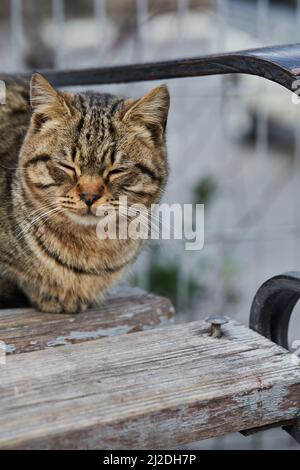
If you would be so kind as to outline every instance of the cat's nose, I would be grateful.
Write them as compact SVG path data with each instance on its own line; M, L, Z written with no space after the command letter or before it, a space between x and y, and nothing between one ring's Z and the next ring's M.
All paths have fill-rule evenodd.
M85 203L88 207L92 206L93 203L100 198L101 195L99 193L83 192L80 195L80 199L85 202Z

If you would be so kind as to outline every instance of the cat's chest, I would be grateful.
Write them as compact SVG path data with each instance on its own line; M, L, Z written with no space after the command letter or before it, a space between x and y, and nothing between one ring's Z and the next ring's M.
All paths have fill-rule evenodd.
M102 279L109 278L125 268L130 264L137 253L141 244L140 241L120 240L100 240L93 238L86 238L83 244L81 239L77 244L75 240L66 240L35 237L34 241L35 265L35 269L43 273L50 280L71 288L75 285L80 288L81 284L90 285L101 283Z
M90 259L86 256L82 258L79 255L76 259L71 256L62 256L61 252L59 258L43 254L39 257L36 257L32 267L32 281L35 276L36 278L33 284L42 286L43 291L58 299L63 302L67 298L76 298L84 300L94 300L105 290L120 277L125 268L123 264L119 265L113 253L111 253L110 268L108 270L106 264L100 255L95 259Z
M50 236L46 231L43 236L33 235L28 239L31 253L27 258L27 263L20 280L27 285L39 286L39 290L63 303L67 299L80 299L86 301L96 300L100 294L117 281L136 256L141 245L141 241L127 240L100 240L96 237L86 237L83 241L81 237L77 240L66 237Z

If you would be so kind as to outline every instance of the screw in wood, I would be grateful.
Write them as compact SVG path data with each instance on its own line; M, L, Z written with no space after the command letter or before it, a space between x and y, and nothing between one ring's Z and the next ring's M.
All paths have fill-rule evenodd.
M211 327L210 331L210 335L215 338L221 338L223 334L222 329L222 325L228 323L227 317L219 315L221 316L211 316L205 320L209 323L210 323Z

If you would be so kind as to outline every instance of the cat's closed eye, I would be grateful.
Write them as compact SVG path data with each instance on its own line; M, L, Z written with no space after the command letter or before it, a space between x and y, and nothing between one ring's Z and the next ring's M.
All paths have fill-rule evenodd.
M128 172L128 168L120 167L118 168L113 169L108 172L107 177L108 178L110 182L112 182L116 179L127 174Z
M117 168L109 171L109 176L116 174L124 173L127 170L124 168Z
M64 163L59 163L58 166L68 171L70 171L74 173L76 173L76 171L75 167L72 166Z
M58 183L63 184L63 183L68 181L69 180L75 180L76 176L76 169L72 166L62 162L51 162L48 167L49 168L49 172L53 179Z
M67 163L62 162L58 162L57 164L56 162L56 166L59 171L64 172L65 175L73 180L80 177L80 172L78 168Z

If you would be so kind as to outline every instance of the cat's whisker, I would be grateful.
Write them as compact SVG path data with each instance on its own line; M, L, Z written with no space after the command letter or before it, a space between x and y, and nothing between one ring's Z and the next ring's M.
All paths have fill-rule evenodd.
M42 220L41 219L41 224L40 222L38 228L40 228L44 226L50 219L59 213L67 212L61 208L60 209L59 207L57 212L50 213L52 214L47 215L47 217Z
M16 238L19 239L19 235L23 235L29 232L30 229L40 220L50 215L60 211L60 208L56 207L57 208L53 208L46 212L42 214L41 214L32 221L28 222L28 224L24 227L22 229L20 233L16 235ZM26 229L26 233L25 231Z
M160 218L155 215L151 210L145 210L145 211L138 209L128 207L128 209L126 206L122 207L123 206L119 206L122 211L124 209L128 214L133 216L138 215L148 220L152 223L160 223Z
M39 223L39 228L43 227L47 221L49 221L52 217L56 215L56 213L54 213L49 215L48 214L47 218L42 221L42 223ZM31 250L29 245L26 245L26 246L25 250L27 254L30 254ZM19 237L19 241L23 239L29 231L29 230L25 232L24 232L20 238Z
M144 216L140 213L138 214L139 222L142 227L149 229L147 230L151 229L151 232L154 233L159 234L160 232L160 227L155 224L155 222L151 221L151 218L149 221L149 218ZM128 217L127 211L122 212L121 210L120 212L121 214ZM133 215L137 215L136 213Z
M29 214L27 216L24 220L25 223L29 224L33 222L45 213L45 211L52 210L56 208L58 206L53 204L54 205L47 205L43 206L39 209L37 209Z
M25 222L29 223L29 219L44 210L50 209L56 207L56 205L52 204L45 204L36 209L32 211L27 214L23 214L25 215L24 223ZM18 227L20 226L20 222L17 220L14 225L14 227Z

